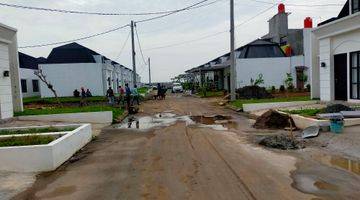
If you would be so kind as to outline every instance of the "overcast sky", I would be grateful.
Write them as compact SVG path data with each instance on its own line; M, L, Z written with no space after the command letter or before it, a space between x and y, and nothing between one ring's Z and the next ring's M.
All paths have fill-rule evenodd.
M209 6L180 13L164 18L138 25L138 31L145 57L152 57L152 71L153 81L166 81L190 68L198 66L226 53L229 51L229 34L225 33L197 41L193 41L219 32L229 30L229 0L223 0ZM144 16L131 17L127 16L98 16L52 13L46 12L0 7L0 22L18 29L18 40L19 46L23 46L68 40L94 34L126 24L131 20L138 20L148 17ZM170 10L181 8L192 4L201 0L0 0L3 3L19 4L23 5L41 7L84 11L103 12L140 12ZM122 53L118 58L120 51L131 29L127 28L112 33L83 41L78 42L126 66L131 68L131 44L129 39ZM286 11L292 13L289 17L289 28L303 28L303 18L308 16L313 17L315 24L337 15L341 9L341 6L323 7L286 6ZM236 28L236 43L238 47L254 40L260 37L268 32L268 21L277 11L277 6L269 10L250 21ZM236 24L240 24L257 14L271 7L271 5L250 0L235 0L235 8ZM323 4L344 4L346 0L288 0L283 3L302 5ZM47 57L54 46L40 48L20 49L20 51L35 57ZM148 72L141 59L139 51L137 57L138 72L142 77L143 83L148 81ZM153 49L164 46L172 46L167 48ZM174 46L174 44L180 44L187 41L184 45ZM279 2L270 0L261 0L269 2Z

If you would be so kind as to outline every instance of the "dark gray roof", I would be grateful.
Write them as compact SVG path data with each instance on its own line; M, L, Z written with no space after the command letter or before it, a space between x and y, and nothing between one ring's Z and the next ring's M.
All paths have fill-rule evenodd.
M23 68L37 70L38 68L38 62L37 58L33 57L23 53L19 52L19 62L20 68Z
M53 64L70 63L95 63L95 59L94 59L93 55L99 55L98 53L92 50L77 43L71 43L69 44L54 48L51 52L47 59L47 63Z
M349 10L350 4L349 0L347 0L347 2L345 4L337 17L334 17L327 20L318 24L318 26L321 26L337 20L345 17L350 15Z
M286 57L285 53L282 50L278 44L262 39L258 39L244 46L243 47L240 55L239 58L267 58L282 57Z

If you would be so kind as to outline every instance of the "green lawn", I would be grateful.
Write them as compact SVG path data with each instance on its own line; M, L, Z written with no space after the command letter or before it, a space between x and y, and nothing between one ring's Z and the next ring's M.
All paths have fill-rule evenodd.
M10 130L2 130L0 131L0 135L15 135L32 134L44 133L57 132L61 132L72 131L76 128L68 127L63 128L51 127L46 127L44 128L32 128L26 129L14 130L8 129Z
M302 96L300 97L296 97L280 98L262 99L239 99L234 101L230 103L231 105L236 107L238 108L242 108L243 106L243 104L262 103L282 102L286 102L301 101L310 101L311 99L310 97L306 96Z
M318 114L324 113L326 111L323 109L318 109L312 108L314 109L310 109L294 110L290 110L292 111L286 110L284 110L282 111L290 114L296 114L306 117L314 117Z
M26 104L24 105L33 103L50 104L56 104L57 102L55 98L50 98L32 97L26 97L28 98L23 98L23 103ZM76 98L77 97L61 97L59 98L62 104L63 103L80 103L80 97ZM92 97L86 98L87 102L102 102L107 101L106 97L102 96L96 96Z
M56 114L73 113L92 112L111 111L113 112L113 119L115 120L119 118L124 112L124 110L122 109L109 106L87 106L85 107L69 107L55 108L35 109L26 109L22 112L19 112L15 113L15 116L20 116L39 115Z
M224 95L224 92L222 91L208 91L207 93L206 91L206 96L204 96L204 94L202 92L198 93L199 96L203 98L208 97L220 97Z
M13 137L4 139L0 139L0 147L21 146L38 145L50 144L49 143L55 140L55 138L50 136L27 136L25 137Z
M148 88L146 87L141 87L143 88L138 88L138 93L141 94L146 94L148 92Z

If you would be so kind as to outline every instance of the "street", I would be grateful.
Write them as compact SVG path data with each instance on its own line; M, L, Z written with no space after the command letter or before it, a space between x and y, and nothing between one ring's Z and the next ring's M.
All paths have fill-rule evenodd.
M246 135L255 131L250 125L250 120L231 111L217 106L215 99L203 99L173 95L166 100L160 101L149 101L141 104L140 113L134 117L149 116L165 112L170 112L178 116L223 115L230 115L236 125L229 126L229 130L218 130L209 126L187 126L186 122L180 120L166 126L161 126L148 130L106 128L101 135L88 145L85 149L56 171L39 175L34 185L29 189L18 195L14 199L144 199L192 199L196 200L245 199L317 199L314 195L303 193L293 187L292 173L296 168L298 159L294 156L278 152L266 150L249 142ZM352 183L358 182L358 178Z

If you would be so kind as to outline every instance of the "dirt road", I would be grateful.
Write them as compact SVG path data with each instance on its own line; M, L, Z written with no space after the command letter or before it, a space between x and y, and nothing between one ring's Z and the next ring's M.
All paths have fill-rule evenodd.
M141 107L141 113L135 117L152 116L159 113L170 112L178 116L191 115L195 116L220 114L225 115L231 115L236 125L227 130L218 130L210 126L188 126L186 122L181 120L173 121L166 126L161 126L148 130L117 129L113 128L105 129L101 135L81 152L74 161L63 166L55 172L40 175L32 187L13 199L72 199L76 200L89 199L180 199L209 200L232 199L298 199L316 199L316 196L303 193L292 187L293 181L290 174L296 169L297 159L292 156L272 152L250 144L246 141L245 132L252 132L249 120L234 113L219 108L210 100L174 96L164 101L151 101L144 103Z

